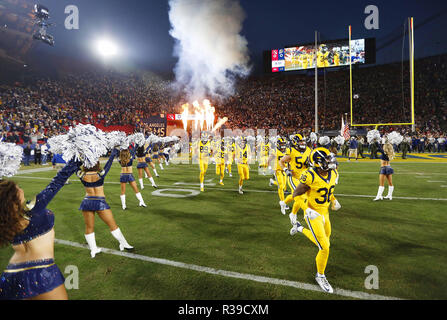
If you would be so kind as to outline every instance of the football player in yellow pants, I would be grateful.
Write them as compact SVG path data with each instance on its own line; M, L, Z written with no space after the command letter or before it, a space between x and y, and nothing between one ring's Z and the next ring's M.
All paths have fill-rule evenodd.
M249 180L249 169L248 160L250 156L250 148L247 142L246 138L241 138L237 145L236 150L236 159L239 177L239 194L243 194L243 189L242 191L243 183L245 180Z
M201 192L205 191L204 190L204 180L206 172L208 168L208 166L211 150L211 143L209 139L209 137L206 133L202 133L202 136L199 145L199 158L200 176L199 174Z
M322 289L326 292L333 293L333 289L327 280L325 275L325 271L329 255L331 228L329 216L329 205L333 211L341 208L341 207L334 195L334 191L338 176L338 172L330 167L331 159L329 151L325 148L317 148L311 152L310 160L313 168L307 170L300 178L300 183L295 190L293 194L295 197L305 194L307 195L307 207L305 211L305 218L308 228L304 228L298 221L291 231L292 235L298 232L302 233L317 246L319 250L316 259L317 274L315 279Z
M227 152L226 153L226 148L224 142L222 138L220 145L215 153L216 169L216 175L220 175L220 185L224 186L223 180L225 172L225 160Z
M305 209L306 196L293 197L293 192L299 184L299 179L303 173L309 168L309 157L311 153L311 149L307 145L305 140L301 134L295 134L291 140L291 146L287 151L285 156L281 159L280 164L281 167L287 175L287 181L289 186L292 191L292 194L288 195L284 201L286 205L293 201L295 201L289 216L292 226L296 223L296 216L300 208L304 211ZM285 214L285 213L282 209L282 213Z
M287 207L284 201L285 200L284 191L286 190L287 184L286 180L286 176L280 165L281 159L286 155L287 151L287 144L284 138L279 138L276 143L276 150L275 154L270 157L275 158L275 181L271 181L271 184L274 184L278 186L278 190L279 202L281 208L281 212L285 215L285 208Z

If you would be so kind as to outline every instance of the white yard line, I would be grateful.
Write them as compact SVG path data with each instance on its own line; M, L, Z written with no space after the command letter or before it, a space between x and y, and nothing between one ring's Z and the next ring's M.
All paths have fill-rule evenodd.
M399 197L393 196L393 199L412 200L417 200L440 201L447 201L447 198L432 198L410 197ZM369 195L347 194L336 194L336 196L347 197L355 197L370 198L374 198L374 195ZM277 193L277 190L269 190L243 189L244 192L265 193ZM53 178L36 177L26 176L15 176L15 178L22 179L41 180L45 180L49 181ZM228 189L220 187L215 187L211 186L207 187L205 186L205 192L207 188L208 189L225 191L230 192L238 192L238 189ZM176 185L158 185L158 189L163 188L171 188ZM105 184L120 184L120 182L105 182ZM187 187L195 189L201 188L193 185ZM80 183L81 182L77 179L72 182L76 182Z
M137 260L175 267L185 269L226 277L246 280L277 285L292 287L304 290L313 291L323 293L320 287L316 285L293 281L267 277L250 274L234 272L196 265L179 262L165 259L152 257L114 250L106 248L102 248L102 252L105 253ZM352 298L370 300L402 300L399 298L366 293L359 291L353 291L336 288L334 288L334 294L337 295ZM65 240L55 239L55 243L78 248L89 249L87 245Z

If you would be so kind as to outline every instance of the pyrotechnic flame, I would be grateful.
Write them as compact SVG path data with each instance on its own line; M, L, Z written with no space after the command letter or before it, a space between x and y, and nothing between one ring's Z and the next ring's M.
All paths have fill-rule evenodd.
M215 108L211 105L210 100L204 99L201 106L197 100L192 103L194 115L194 129L197 130L200 125L200 130L203 130L205 125L207 131L212 131L217 130L214 128L215 114ZM187 103L181 106L183 110L182 115L182 119L185 131L187 129L187 120L190 113L189 108L189 104ZM228 120L228 119L221 123L219 127Z
M189 113L189 104L187 103L183 105L182 106L183 111L182 114L182 120L185 132L186 130L187 132L187 125Z

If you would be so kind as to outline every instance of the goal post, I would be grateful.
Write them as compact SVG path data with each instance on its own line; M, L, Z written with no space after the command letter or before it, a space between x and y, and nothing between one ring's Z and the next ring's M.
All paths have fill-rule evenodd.
M411 122L401 123L395 122L397 123L354 123L353 114L353 95L352 72L352 44L351 46L352 28L350 24L348 30L349 34L349 50L350 58L349 56L350 82L350 109L351 127L370 126L374 126L377 128L378 126L403 125L412 125L412 130L414 133L415 127L414 100L414 21L413 17L410 18L408 18L409 36L409 47L410 81L410 93L411 115Z

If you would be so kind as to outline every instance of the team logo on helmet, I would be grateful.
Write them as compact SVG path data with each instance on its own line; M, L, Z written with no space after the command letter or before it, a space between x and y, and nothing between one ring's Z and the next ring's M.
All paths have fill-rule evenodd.
M310 157L310 161L312 166L316 168L319 168L327 172L330 168L329 167L330 160L331 162L330 152L325 148L320 147L313 150Z

